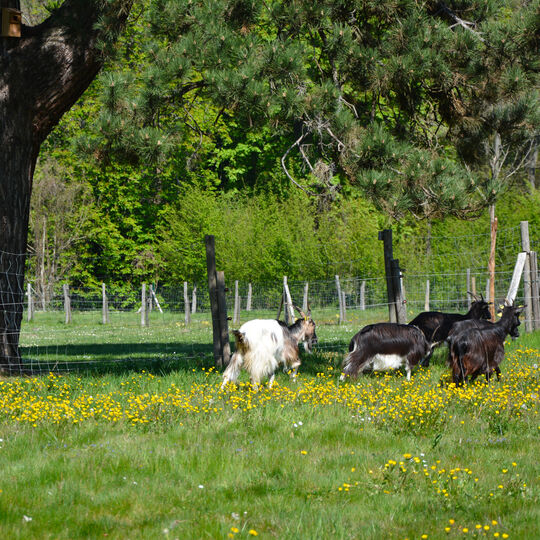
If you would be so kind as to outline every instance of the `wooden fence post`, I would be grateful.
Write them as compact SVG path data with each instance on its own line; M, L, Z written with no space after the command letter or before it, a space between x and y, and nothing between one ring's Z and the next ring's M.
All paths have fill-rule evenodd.
M234 306L233 315L233 324L237 324L239 320L240 303L239 290L239 284L238 280L235 280Z
M184 304L185 320L185 324L186 326L190 324L191 306L190 306L188 290L188 283L184 281L183 285L184 289Z
M488 277L486 281L486 283L485 298L487 302L491 302L490 293L491 288L490 285L490 278ZM490 310L491 312L491 308L490 306ZM493 302L494 304L494 301Z
M506 298L506 304L513 304L516 297L519 285L524 268L526 259L526 253L521 251L518 255L511 282Z
M476 276L471 276L471 291L474 297L476 297L477 292L476 285Z
M365 299L365 294L366 282L364 279L361 284L360 291L360 309L364 312L366 308Z
M391 264L391 272L395 302L394 301L396 322L400 324L406 324L407 320L406 301L402 287L402 273L400 268L398 259L392 259Z
M29 322L33 320L34 314L34 306L32 294L32 287L30 282L28 283L27 284L27 321Z
M283 289L285 309L285 322L288 324L292 324L295 318L294 315L294 310L290 293L287 280L287 276L283 276Z
M215 256L215 237L212 235L205 235L205 241L209 294L211 306L211 311L213 334L213 347L214 359L217 367L223 367L223 357L221 343L221 336L219 310L217 292L217 282Z
M65 322L66 324L71 323L72 319L71 304L71 302L69 294L69 285L67 284L63 284L64 304L65 318Z
M222 354L222 361L224 365L228 365L230 358L230 347L228 327L227 306L225 292L226 292L225 285L225 277L223 271L216 271L217 295L219 314L220 342Z
M160 312L162 315L163 313L163 311L160 305L159 301L155 292L155 289L153 285L152 285L150 289L150 291L153 301Z
M490 253L488 265L489 281L489 296L492 303L490 307L491 317L494 323L496 320L495 315L496 311L495 306L496 299L495 292L495 256L498 221L497 217L495 215L495 205L491 204L489 209L490 215Z
M424 311L430 311L430 279L426 280L425 300Z
M389 313L389 318L390 322L396 322L395 294L393 286L394 282L392 278L392 266L391 261L393 260L392 231L391 229L386 229L378 232L378 238L379 240L383 241L384 258L387 289L387 298Z
M532 294L531 273L530 254L529 224L528 221L520 221L522 251L527 253L525 262L523 278L524 288L525 316L525 331L528 333L533 330L533 317Z
M470 268L467 268L466 273L466 293L467 303L468 309L470 309L472 302L472 298L470 293L471 291L471 272Z
M338 324L343 324L344 320L343 298L341 288L339 277L338 275L335 275L335 280L336 284L337 294L339 306L339 313Z
M146 328L149 324L149 312L147 288L146 283L143 282L141 292L141 326Z
M149 315L149 313L151 313L153 309L153 284L149 284L146 297L147 297L147 318Z
M534 329L540 329L540 289L538 273L538 260L536 251L531 251L529 255L530 256L531 278L531 293L533 317L533 325Z
M249 283L248 284L248 288L246 306L246 311L251 311L252 307L252 286L251 282Z
M192 293L191 313L194 314L196 313L197 307L197 285L194 285L194 287Z
M106 292L106 287L105 283L102 283L102 324L105 324L104 325L109 323L109 315L108 300Z
M306 281L304 286L303 299L302 307L302 311L307 314L307 313L309 309L308 295L309 291L309 282Z

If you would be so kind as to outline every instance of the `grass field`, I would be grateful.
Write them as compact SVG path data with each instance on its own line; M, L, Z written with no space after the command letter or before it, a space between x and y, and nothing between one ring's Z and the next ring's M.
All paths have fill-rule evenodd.
M95 326L93 336L83 324L70 335L60 322L42 320L26 326L23 333L25 353L51 353L51 359L66 356L70 362L90 356L96 361L146 351L153 360L160 351L169 361L176 352L176 365L152 362L146 370L123 369L110 373L76 373L0 380L0 538L20 539L137 538L375 538L538 538L540 533L539 446L540 334L527 335L508 345L502 380L456 388L448 383L443 351L438 352L430 370L417 370L409 383L400 372L365 376L354 382L338 383L339 367L355 324L338 327L329 321L317 327L322 352L304 359L298 384L291 383L285 374L279 374L273 388L253 392L244 374L243 384L220 391L221 376L213 369L208 354L211 329L201 321L188 330L172 322L145 329Z

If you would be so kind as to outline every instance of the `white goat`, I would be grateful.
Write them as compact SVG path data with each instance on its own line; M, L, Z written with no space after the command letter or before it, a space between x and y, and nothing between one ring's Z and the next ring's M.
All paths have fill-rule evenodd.
M264 377L269 377L269 386L271 387L274 381L276 371L281 363L284 368L292 369L292 378L295 379L300 362L298 344L303 341L307 352L311 353L311 346L317 342L315 331L315 324L311 318L309 311L307 316L299 310L303 317L289 326L279 321L270 319L257 319L249 321L242 325L240 329L234 331L236 345L236 349L223 375L223 382L221 388L224 388L227 382L236 382L242 368L246 369L250 375L251 381L255 388Z

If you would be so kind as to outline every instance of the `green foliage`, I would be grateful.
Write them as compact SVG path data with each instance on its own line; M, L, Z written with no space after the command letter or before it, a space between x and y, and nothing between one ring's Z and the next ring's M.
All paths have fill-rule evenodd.
M343 201L340 205L318 217L314 209L314 203L303 193L293 191L282 201L266 194L247 197L234 193L222 194L194 189L182 193L177 206L166 214L159 250L163 267L162 279L172 284L187 280L200 282L205 280L206 270L203 238L206 233L215 235L218 268L225 270L229 280L258 281L272 281L285 274L291 279L331 279L337 271L348 275L371 275L381 269L381 255L377 249L377 233L379 216L370 205L361 200Z
M415 223L411 216L430 219L434 236L487 231L485 217L466 225L450 216L475 218L511 184L520 190L523 178L513 169L523 158L538 125L538 19L535 1L519 7L514 2L454 2L449 6L408 1L348 2L286 2L137 0L127 27L104 71L43 145L41 163L57 162L86 195L75 203L74 215L86 215L84 224L64 219L79 240L64 251L71 280L80 285L106 283L128 289L144 280L161 281L203 280L205 269L202 239L206 233L217 235L219 264L231 278L257 280L329 278L335 275L375 275L383 270L376 230L393 224L396 242L408 247L401 259L408 269L443 268L441 260L426 262L427 244L408 239L426 235L426 223ZM515 222L515 215L503 197L498 205L501 227ZM521 203L529 208L524 217L536 221L535 194ZM504 162L491 166L498 133ZM37 227L33 228L31 246L37 246Z

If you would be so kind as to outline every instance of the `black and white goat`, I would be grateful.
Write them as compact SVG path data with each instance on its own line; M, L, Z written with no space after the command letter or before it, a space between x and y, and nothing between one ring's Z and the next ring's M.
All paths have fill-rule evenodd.
M414 326L391 323L379 323L366 326L353 337L349 345L349 354L344 358L341 380L348 376L356 377L359 373L370 370L377 371L382 371L390 369L397 369L404 365L408 380L410 380L412 368L420 363L429 354L430 346L421 330Z
M430 344L431 348L430 352L422 364L427 367L435 347L446 341L452 326L460 321L469 320L490 319L489 303L481 297L474 300L468 312L464 314L454 313L446 313L433 311L423 312L416 316L409 324L418 327L423 333Z
M311 311L306 315L300 309L296 308L302 316L289 326L280 321L271 319L257 319L249 321L242 325L239 330L234 330L236 349L223 375L222 389L229 382L236 382L242 368L248 371L252 384L256 387L264 377L269 377L269 386L271 387L274 381L276 371L281 363L285 369L290 369L292 378L295 379L299 367L301 363L298 346L303 341L306 352L311 353L313 345L317 343L315 324L311 316Z
M505 306L500 320L495 323L484 321L463 321L452 333L448 340L449 344L449 363L452 370L453 383L461 384L470 376L472 382L479 374L484 374L488 382L494 371L499 379L500 373L499 366L504 357L504 342L508 334L513 338L520 337L518 328L520 324L519 317L523 309L513 306Z

